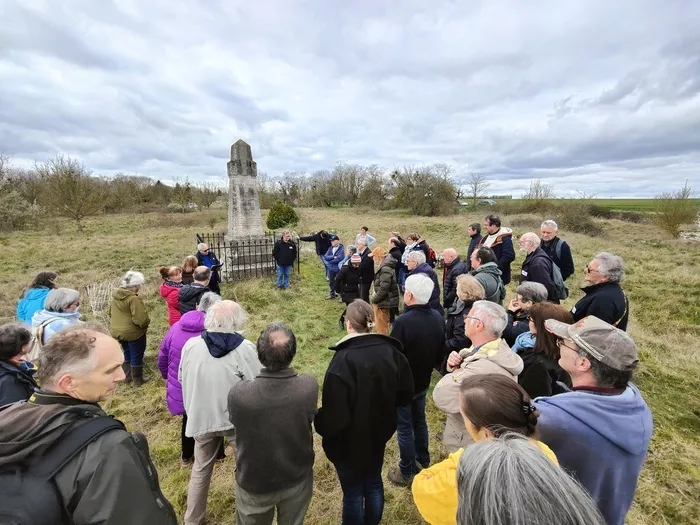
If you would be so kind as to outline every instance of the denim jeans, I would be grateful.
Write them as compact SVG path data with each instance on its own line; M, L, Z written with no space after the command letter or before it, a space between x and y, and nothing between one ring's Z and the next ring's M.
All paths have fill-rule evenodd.
M324 268L326 278L329 274L329 271L325 261L323 257L323 255L319 255L319 257Z
M277 287L288 288L289 286L290 276L293 265L281 265L277 264L277 278L276 285Z
M123 351L125 362L129 363L133 366L143 366L143 357L145 353L146 345L146 334L137 339L132 341L125 341L121 340L119 341Z
M377 525L381 520L384 504L384 491L381 472L383 462L381 457L375 467L370 473L361 473L354 469L352 465L346 464L339 464L335 466L343 492L342 525Z
M429 434L425 415L427 389L414 395L411 404L397 407L397 436L400 454L399 468L405 477L411 477L417 473L416 460L421 466L426 467L430 464L429 448Z

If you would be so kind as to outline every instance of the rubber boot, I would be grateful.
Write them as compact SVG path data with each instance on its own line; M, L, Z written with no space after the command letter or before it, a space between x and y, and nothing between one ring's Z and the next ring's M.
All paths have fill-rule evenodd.
M125 362L122 364L122 368L125 375L125 379L124 382L127 383L131 383L132 381L132 368L130 364L130 363Z
M133 382L136 387L140 386L149 381L149 378L143 376L143 366L131 366L132 370Z

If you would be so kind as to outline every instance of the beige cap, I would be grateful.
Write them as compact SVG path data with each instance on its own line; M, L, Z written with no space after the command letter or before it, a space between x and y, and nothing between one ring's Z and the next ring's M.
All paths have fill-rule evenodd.
M630 371L637 367L639 360L636 345L630 336L625 332L616 328L594 316L588 316L573 324L568 324L552 319L545 320L545 326L548 331L559 337L573 340L579 348L598 361L616 370L623 371Z

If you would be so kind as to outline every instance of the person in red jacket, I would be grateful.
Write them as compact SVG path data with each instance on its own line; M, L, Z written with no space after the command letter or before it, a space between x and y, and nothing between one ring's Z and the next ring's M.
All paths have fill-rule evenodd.
M166 303L168 311L168 317L169 325L171 326L180 320L181 314L178 307L179 303L178 294L183 285L182 282L182 269L176 266L163 266L158 270L163 280L160 289L160 294L164 299Z

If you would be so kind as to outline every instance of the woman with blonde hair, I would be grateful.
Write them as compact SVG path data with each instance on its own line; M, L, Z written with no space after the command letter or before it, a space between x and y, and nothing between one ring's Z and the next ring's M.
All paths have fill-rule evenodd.
M464 321L464 317L469 311L475 301L483 300L485 295L484 289L480 282L470 275L465 274L457 277L457 299L453 305L445 312L446 319L445 328L445 338L444 355L442 359L439 371L444 375L446 372L446 362L447 358L452 351L458 352L464 348L470 348L471 342L465 333Z
M188 284L192 284L194 281L193 275L195 270L198 265L198 260L196 256L191 255L184 258L183 262L181 267L182 275L181 283L184 285Z

